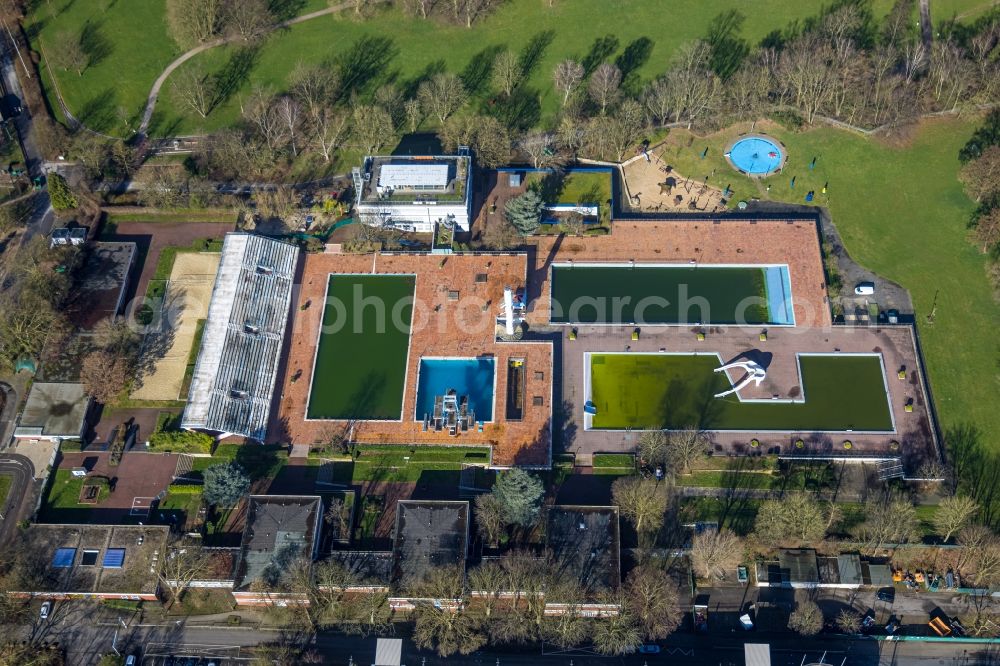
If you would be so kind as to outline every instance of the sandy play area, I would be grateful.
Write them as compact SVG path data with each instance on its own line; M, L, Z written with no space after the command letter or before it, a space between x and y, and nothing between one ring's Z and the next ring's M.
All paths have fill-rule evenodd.
M141 383L132 393L132 398L144 400L174 400L187 398L180 395L189 356L195 337L198 320L206 318L213 286L221 255L217 253L179 252L176 256L167 287L164 302L163 333L148 335L144 347L152 355L156 357L152 369L141 379Z
M626 183L626 191L621 203L623 208L637 212L713 212L727 209L723 202L723 191L715 187L705 185L705 174L691 174L687 176L680 174L661 156L662 146L650 148L648 155L637 155L623 164L623 172Z

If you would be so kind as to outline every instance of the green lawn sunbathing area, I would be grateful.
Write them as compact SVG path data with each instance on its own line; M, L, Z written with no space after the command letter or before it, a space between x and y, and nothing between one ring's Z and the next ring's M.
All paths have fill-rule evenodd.
M885 380L880 358L874 355L799 355L804 402L741 401L735 394L716 399L713 395L731 387L725 374L712 371L722 363L716 354L589 354L591 400L596 408L591 424L592 429L682 429L696 427L707 430L824 432L863 431L892 431L893 425L886 394Z
M763 267L663 266L576 265L553 265L551 282L552 310L551 322L555 323L718 324L761 324L770 322L766 298L765 273Z
M415 282L414 275L353 275L333 274L329 279L326 303L314 366L307 419L401 420Z

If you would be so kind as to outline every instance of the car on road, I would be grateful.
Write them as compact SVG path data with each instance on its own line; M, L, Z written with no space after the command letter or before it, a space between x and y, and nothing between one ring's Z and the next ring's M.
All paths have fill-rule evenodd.
M47 620L49 617L52 605L50 601L45 601L42 605L40 609L40 620Z
M879 601L885 602L890 604L894 602L895 594L895 589L891 587L886 587L878 590L876 597Z
M857 295L873 295L875 292L875 286L874 282L861 282L856 285L854 292Z
M653 644L643 644L638 649L639 654L658 654L661 652L661 648L657 645Z
M127 656L125 663L125 666L136 666L137 662L137 656L134 654L132 654Z

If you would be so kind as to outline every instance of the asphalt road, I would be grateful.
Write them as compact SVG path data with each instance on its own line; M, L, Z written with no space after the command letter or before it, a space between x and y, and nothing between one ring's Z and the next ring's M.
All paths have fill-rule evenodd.
M820 637L807 639L787 634L746 633L695 635L681 632L660 643L661 654L602 657L582 649L571 652L532 649L486 650L466 656L454 656L444 659L431 652L417 650L412 642L404 637L403 663L409 666L524 666L535 664L558 666L650 666L660 664L744 666L743 643L748 642L771 643L772 665L793 666L817 662L825 654L827 664L850 666L963 666L1000 664L1000 652L995 645L911 642L885 642ZM67 649L68 664L93 664L115 644L122 654L143 653L146 666L162 666L167 656L214 656L219 664L245 664L251 655L247 647L280 639L280 632L247 627L199 626L193 620L156 625L141 625L136 617L81 602L55 602L49 622L36 618L32 626L23 628L22 638L40 642L57 641ZM323 657L323 664L368 666L374 661L375 639L321 632L312 639L312 648Z
M0 544L5 544L11 536L19 520L29 517L34 509L34 469L28 458L17 454L5 453L0 459L0 474L9 475L13 480L8 494L0 510Z

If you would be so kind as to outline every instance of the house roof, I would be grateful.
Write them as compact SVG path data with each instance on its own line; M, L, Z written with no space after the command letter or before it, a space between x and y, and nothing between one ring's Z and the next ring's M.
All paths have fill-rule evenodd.
M237 589L246 587L253 582L261 580L273 587L278 586L282 574L291 562L301 557L312 559L318 537L318 523L322 509L322 499L317 496L249 496L246 523L242 541L240 563L237 572Z
M596 591L616 588L620 583L620 542L618 507L573 506L557 505L549 508L547 514L547 546L551 552L559 570L567 575L576 576L584 587L592 591Z
M90 329L103 319L114 316L120 311L128 284L129 276L136 250L136 244L131 242L93 242L84 248L85 261L82 269L79 289L70 307L73 322L86 329Z
M18 437L38 437L81 438L86 421L86 416L91 400L86 394L83 384L77 383L58 383L36 382L32 386L14 434Z
M396 525L393 552L392 581L408 589L422 582L433 569L457 565L464 569L468 546L469 504L465 501L397 501Z
M231 233L226 236L197 361L192 379L188 403L182 419L181 427L241 435L252 439L264 440L285 332L298 255L297 246L251 234Z
M765 569L768 582L772 584L815 584L819 582L819 569L815 550L809 549L783 549L779 551L777 564L768 563Z
M18 541L11 545L13 551L19 551L31 559L36 578L30 586L36 589L17 590L24 592L50 592L116 594L150 594L156 591L159 559L165 551L169 530L167 526L34 524L19 533Z

